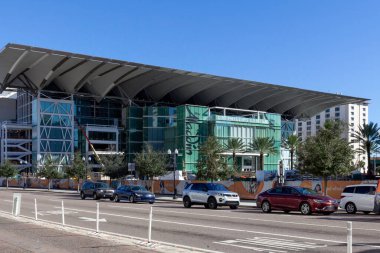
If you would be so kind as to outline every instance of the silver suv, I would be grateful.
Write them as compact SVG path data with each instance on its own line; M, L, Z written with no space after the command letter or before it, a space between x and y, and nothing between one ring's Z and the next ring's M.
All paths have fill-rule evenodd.
M187 185L183 191L183 201L184 207L189 208L193 205L201 204L205 206L205 208L215 209L219 206L228 206L232 209L236 209L240 203L240 199L238 194L230 191L223 185L219 184L211 183L192 183Z

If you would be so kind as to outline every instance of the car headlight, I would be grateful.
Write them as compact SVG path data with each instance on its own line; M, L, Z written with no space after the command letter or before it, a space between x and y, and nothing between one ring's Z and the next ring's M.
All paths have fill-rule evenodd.
M103 190L99 189L98 188L98 192L103 192Z
M326 202L324 200L314 199L313 200L313 201L320 204Z

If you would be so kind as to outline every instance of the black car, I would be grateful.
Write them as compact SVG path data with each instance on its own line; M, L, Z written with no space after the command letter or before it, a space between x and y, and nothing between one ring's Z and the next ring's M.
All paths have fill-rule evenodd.
M85 199L87 197L91 197L96 200L99 199L104 198L108 198L111 200L113 200L114 189L110 188L106 183L100 182L94 182L88 181L83 184L80 194L81 199Z
M155 201L155 195L151 192L147 190L144 186L130 186L125 185L118 187L114 193L113 197L115 202L120 202L121 199L125 199L130 200L128 201L132 203L139 202L148 202L152 205Z

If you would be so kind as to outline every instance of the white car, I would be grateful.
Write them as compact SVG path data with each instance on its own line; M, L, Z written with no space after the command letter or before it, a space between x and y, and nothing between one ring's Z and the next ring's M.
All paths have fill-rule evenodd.
M368 214L374 211L375 196L376 188L376 184L360 184L358 185L352 185L346 186L344 190L341 195L341 200L339 206L340 208L345 209L348 214L354 214L358 211Z
M215 209L219 206L228 206L232 209L237 209L240 203L240 198L238 194L234 192L229 191L224 185L213 183L192 183L189 185L187 185L183 191L183 201L184 207L189 208L193 205L203 205L207 208L211 209Z

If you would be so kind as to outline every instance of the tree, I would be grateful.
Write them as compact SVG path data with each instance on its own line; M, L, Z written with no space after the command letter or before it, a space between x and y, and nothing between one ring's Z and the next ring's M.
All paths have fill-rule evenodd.
M141 153L136 153L134 161L138 170L139 174L143 175L147 177L151 180L151 189L154 193L153 184L153 178L164 175L167 171L166 168L167 162L167 158L165 153L155 151L151 145L146 144L143 149Z
M8 190L9 177L13 177L17 174L17 170L9 160L6 160L4 164L2 165L0 165L0 176L5 177L6 179L6 186Z
M283 143L282 143L285 148L289 150L290 154L290 160L291 164L290 165L290 169L293 170L294 164L294 156L297 149L301 143L301 139L296 135L290 135L285 139L283 141Z
M199 152L199 157L197 165L197 178L201 180L209 180L213 181L217 179L225 179L232 175L232 171L228 168L227 164L221 154L223 151L223 147L218 141L216 137L210 136L201 146Z
M298 154L301 165L300 168L301 173L309 173L313 175L322 177L324 182L324 193L326 196L327 184L327 179L329 176L348 175L355 169L351 164L352 162L354 152L347 141L341 138L341 135L343 131L343 124L339 121L326 121L324 127L318 132L316 136L310 137L300 146Z
M363 153L366 152L367 156L368 171L367 172L369 176L373 176L374 172L373 174L372 168L370 168L371 153L372 150L375 146L380 144L380 127L376 124L372 122L368 123L370 124L363 124L363 126L359 126L359 130L355 131L354 135L356 140L356 141L360 143L360 146L359 151Z
M53 161L51 155L46 155L45 158L44 163L41 169L38 173L38 176L42 177L46 177L44 178L48 179L48 190L50 190L51 180L51 179L60 177L60 174L57 169L56 166Z
M244 150L244 145L242 139L238 138L231 138L229 139L225 149L232 152L233 164L233 168L235 173L238 174L238 168L236 158L236 153L240 151L240 152Z
M128 174L128 169L127 165L125 161L125 156L121 154L111 154L107 155L103 155L102 154L101 159L103 166L103 174L110 177L110 185L112 179L118 179Z
M275 142L273 138L265 137L256 137L258 138L253 138L252 142L250 143L250 147L252 151L254 151L259 152L260 156L260 166L259 170L263 170L264 168L264 155L266 154L268 155L277 153L277 151L275 147Z
M66 175L71 178L76 178L78 183L78 187L77 190L79 193L79 185L80 179L84 179L86 174L86 170L87 170L85 162L82 159L81 153L80 152L76 152L74 155L74 159L71 166L67 166L65 170Z

